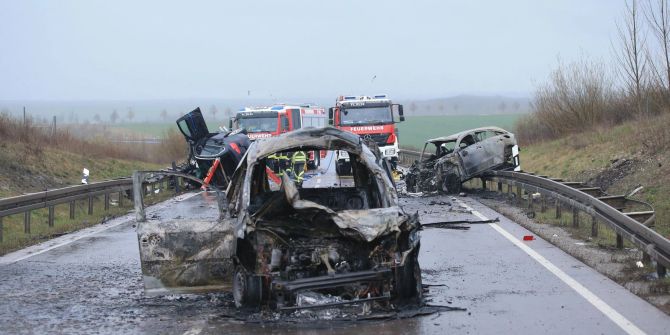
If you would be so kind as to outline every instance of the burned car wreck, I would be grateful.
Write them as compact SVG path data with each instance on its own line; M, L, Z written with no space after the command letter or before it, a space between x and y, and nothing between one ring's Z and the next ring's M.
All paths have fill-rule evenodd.
M406 187L408 192L425 192L456 193L460 192L462 183L492 170L520 170L518 147L514 134L497 127L484 127L464 131L453 135L431 139L426 141L418 161L414 162L405 178Z
M374 154L355 134L329 127L325 128L307 128L254 142L247 151L232 177L225 196L220 199L221 218L215 222L197 222L182 220L169 222L153 221L143 222L137 227L146 292L195 292L203 290L231 290L237 307L266 307L282 310L324 307L317 305L304 306L299 298L305 291L338 297L337 303L329 302L326 307L364 303L387 307L420 303L422 296L421 275L418 260L420 241L418 215L407 215L399 206L396 190L385 168L379 165ZM268 159L274 154L308 150L346 150L352 159L353 179L326 186L310 182L296 183L285 174L278 178L268 166Z

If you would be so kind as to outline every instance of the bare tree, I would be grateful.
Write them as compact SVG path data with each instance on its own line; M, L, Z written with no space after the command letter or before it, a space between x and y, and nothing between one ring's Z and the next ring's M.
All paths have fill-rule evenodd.
M132 107L128 107L127 112L127 118L129 122L132 122L133 119L135 115L134 109L133 111Z
M93 118L93 120L97 123L101 123L101 118L99 114L95 114Z
M648 23L656 38L657 43L661 50L662 65L657 65L654 61L654 57L652 57L650 52L648 61L657 82L661 84L666 91L670 91L670 12L667 0L647 0L644 13Z
M111 123L114 123L119 119L119 115L116 109L114 109L110 116L110 119Z
M413 101L412 101L409 106L409 110L411 113L411 115L415 115L416 114L417 106L415 102Z
M644 35L640 21L640 14L638 10L638 0L627 0L624 14L623 21L617 23L617 29L620 45L620 49L616 54L620 66L619 70L629 94L634 96L637 112L640 113L642 109L642 96L644 87L647 82L647 60L644 54L646 39Z
M502 100L498 106L498 110L502 113L506 113L505 112L507 108L507 104L503 101Z
M163 120L165 122L167 120L168 114L166 109L163 109L160 114L160 116Z
M213 119L216 120L216 114L218 113L218 109L217 108L215 105L212 105L209 110L212 115Z

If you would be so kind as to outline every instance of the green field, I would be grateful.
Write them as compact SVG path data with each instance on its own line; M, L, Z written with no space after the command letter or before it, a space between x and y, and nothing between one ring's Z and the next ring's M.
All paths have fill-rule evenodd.
M406 121L399 124L399 138L401 147L409 147L422 148L426 139L449 135L455 133L468 129L486 126L497 126L511 131L514 124L522 114L506 114L502 115L460 115L438 116L411 116L406 118Z
M513 126L516 121L522 114L504 114L502 115L460 115L438 116L411 116L407 117L405 122L399 123L399 134L401 146L406 147L411 147L422 148L425 140L431 138L449 135L461 131L473 128L485 126L497 126L511 131ZM170 128L177 129L176 125L173 121L169 123L125 123L119 124L112 126L153 137L160 137ZM215 122L208 122L209 131L215 131L221 125L227 125L227 122L222 120Z

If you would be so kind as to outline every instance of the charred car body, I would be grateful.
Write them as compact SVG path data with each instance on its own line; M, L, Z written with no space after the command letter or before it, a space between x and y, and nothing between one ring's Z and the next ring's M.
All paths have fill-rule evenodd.
M207 181L220 188L225 188L239 163L251 142L242 128L234 131L224 131L216 133L210 133L200 109L196 108L176 121L178 128L185 138L189 146L189 155L187 163L182 172L193 175L200 179L205 179L207 174L212 174Z
M517 142L513 134L503 129L495 127L484 127L464 131L453 135L431 139L426 141L419 160L412 165L405 179L408 192L426 191L425 192L437 191L441 193L460 193L461 184L470 179L480 176L487 171L498 169L509 169L520 170Z
M384 306L420 302L422 291L418 256L420 244L418 217L405 214L398 204L397 194L386 169L378 164L376 157L357 135L330 127L302 129L269 139L258 140L252 144L232 178L224 199L220 200L221 218L216 222L196 222L184 220L179 222L144 221L137 229L146 291L196 291L202 288L232 290L236 305L240 307L270 306L282 310L301 308L298 297L303 292L313 292L339 297L338 305L375 301ZM278 181L268 175L272 173L267 166L267 159L272 154L298 150L346 150L352 159L353 182L342 187L296 184L285 175Z

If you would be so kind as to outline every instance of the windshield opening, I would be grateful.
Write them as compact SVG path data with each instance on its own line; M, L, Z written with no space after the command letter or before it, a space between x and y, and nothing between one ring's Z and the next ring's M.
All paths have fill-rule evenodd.
M239 128L245 128L249 133L262 132L275 132L277 129L277 120L276 116L274 117L268 117L244 118L239 118L238 120Z
M376 107L354 108L347 108L342 110L341 117L341 124L344 125L373 124L392 123L393 121L391 109L388 105L384 107Z

